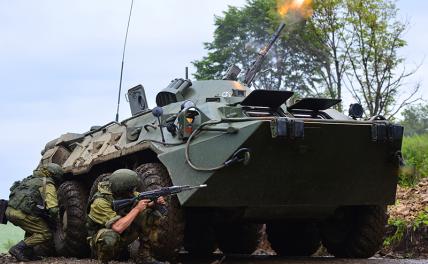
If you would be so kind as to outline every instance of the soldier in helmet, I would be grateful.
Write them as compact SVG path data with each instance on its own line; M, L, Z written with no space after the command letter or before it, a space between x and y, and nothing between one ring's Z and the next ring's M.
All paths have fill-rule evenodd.
M64 171L61 166L53 163L48 164L39 166L33 173L33 175L29 176L21 181L15 182L10 189L9 203L6 212L7 219L15 225L21 227L25 232L25 239L17 244L10 248L9 253L19 261L26 261L38 259L40 258L34 254L34 246L48 247L52 248L52 236L51 224L56 222L58 218L58 214L57 187L61 184Z
M89 213L87 219L87 228L90 236L89 241L93 256L104 263L117 258L127 251L128 245L139 238L140 242L140 248L138 252L137 263L150 264L163 264L152 257L150 246L156 243L157 235L156 228L162 215L155 209L157 204L162 205L166 205L162 196L154 203L149 200L141 200L134 206L117 211L112 208L112 200L131 198L139 194L134 192L139 184L138 175L134 171L126 169L121 169L112 173L109 177L109 179L98 184L98 192L94 195L90 201Z

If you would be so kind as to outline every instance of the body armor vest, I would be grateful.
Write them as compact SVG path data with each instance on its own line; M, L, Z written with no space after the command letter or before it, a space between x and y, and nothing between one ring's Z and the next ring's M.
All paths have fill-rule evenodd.
M15 209L23 212L30 215L37 216L37 212L41 210L36 206L38 205L44 207L44 200L40 192L40 188L43 188L44 184L49 183L54 184L54 182L49 178L40 177L31 175L19 182L15 182L10 189L11 192L9 198L9 206Z

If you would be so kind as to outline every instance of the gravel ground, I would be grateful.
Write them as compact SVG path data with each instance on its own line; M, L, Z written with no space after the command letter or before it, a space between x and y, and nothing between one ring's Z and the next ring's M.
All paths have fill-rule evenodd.
M179 263L184 264L428 264L428 259L392 259L374 258L361 260L359 259L337 259L328 257L318 258L282 258L274 256L238 256L230 257L214 256L208 259L193 259L183 255ZM100 262L89 259L61 258L46 258L41 261L27 262L33 264L95 264ZM4 254L0 256L0 263L17 263L13 257ZM122 262L112 261L111 264L128 264L133 262Z

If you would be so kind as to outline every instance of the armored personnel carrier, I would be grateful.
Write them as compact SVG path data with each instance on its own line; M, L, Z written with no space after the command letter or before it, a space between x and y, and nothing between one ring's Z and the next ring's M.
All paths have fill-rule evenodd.
M156 253L159 259L171 259L180 249L196 255L211 254L217 247L225 254L251 254L258 246L263 225L273 249L281 256L308 256L316 252L322 243L332 255L339 257L364 258L371 257L379 248L383 240L387 218L386 206L394 203L399 166L402 161L401 150L403 127L391 123L380 116L362 121L362 107L357 104L351 106L349 117L333 109L341 100L320 98L305 98L291 103L292 91L252 90L250 86L261 66L264 58L282 30L282 24L268 44L260 53L252 68L238 81L239 68L231 67L223 80L193 81L186 79L175 79L163 90L158 93L156 99L157 107L152 110L148 109L143 86L139 85L127 91L133 116L120 122L111 122L82 134L66 134L48 143L42 153L41 163L55 162L66 170L67 179L58 190L61 221L55 235L55 242L58 255L85 257L89 252L86 241L85 222L88 198L94 191L98 182L117 169L128 168L136 171L141 179L140 191L173 185L196 185L207 184L207 188L199 189L168 198L168 214L162 223Z

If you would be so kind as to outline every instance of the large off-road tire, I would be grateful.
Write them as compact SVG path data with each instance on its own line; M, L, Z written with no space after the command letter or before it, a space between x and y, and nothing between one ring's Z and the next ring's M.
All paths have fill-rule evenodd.
M225 254L252 254L257 248L261 240L262 234L262 229L263 225L258 224L244 223L236 223L232 224L229 223L218 226L217 230L217 240L220 250Z
M350 258L368 258L373 256L380 248L382 244L386 230L387 219L386 208L378 206L361 206L357 207L347 207L338 209L333 217L323 223L321 231L323 244L330 253L337 257Z
M215 249L217 249L216 237L214 227L212 224L205 219L194 215L189 216L191 217L186 217L186 223L184 241L184 246L186 250L190 254L196 256L208 256L212 254Z
M84 257L88 257L90 252L88 244L86 240L87 234L85 227L86 219L86 207L88 195L85 187L80 183L76 181L65 181L59 188L57 192L58 196L59 209L60 220L57 225L57 228L54 234L54 241L57 254L61 256Z
M158 242L152 248L153 253L156 258L160 260L172 260L176 258L183 244L184 234L184 214L182 209L176 196L166 197L167 207L168 211L166 217L163 218L158 228ZM140 178L142 184L138 191L152 190L172 185L168 172L162 164L158 163L148 163L139 166L136 171Z
M277 254L283 256L309 256L315 253L321 245L321 239L318 228L315 223L295 222L286 222L282 223L273 223L267 224L266 230L268 237L268 239L271 244L272 249L274 249Z

